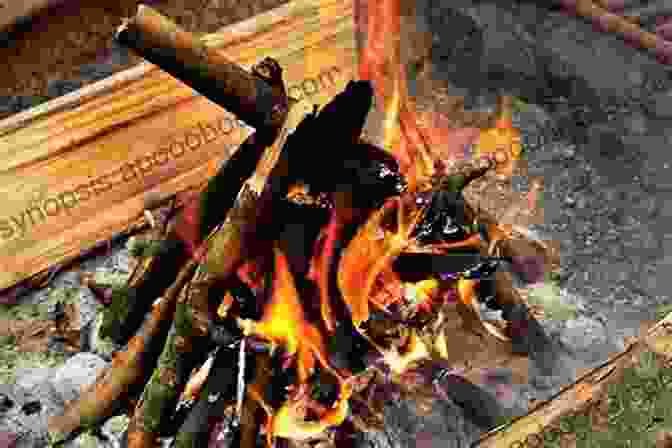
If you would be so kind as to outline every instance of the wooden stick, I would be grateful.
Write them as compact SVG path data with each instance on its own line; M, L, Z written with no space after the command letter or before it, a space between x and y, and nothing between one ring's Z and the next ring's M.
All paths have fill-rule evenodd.
M156 371L161 372L152 376L146 388L146 397L136 408L129 426L129 448L142 448L153 447L161 426L169 416L188 378L178 376L178 370L188 370L194 360L188 355L206 340L209 320L208 305L209 289L231 275L254 244L257 226L277 217L268 216L272 209L268 206L279 197L284 197L286 191L271 187L270 181L275 177L286 174L286 166L274 171L278 158L287 164L287 157L281 157L289 131L297 126L310 109L305 103L297 104L292 100L287 119L275 142L266 149L254 173L243 185L234 205L221 225L213 231L203 246L202 263L192 279L190 286L181 297L175 320L184 324L175 327L174 334L167 340Z
M642 48L651 50L660 51L667 45L672 45L672 43L667 42L656 34L644 30L638 25L616 14L609 11L598 2L594 0L574 0L574 5L575 11L579 16L593 20L601 20L605 27L605 31L619 34L624 37L633 38Z
M311 110L305 101L290 105L286 121L275 142L267 148L258 164L254 174L243 184L233 207L222 224L212 232L204 242L205 253L203 263L203 276L212 279L224 279L230 275L249 251L253 240L263 238L257 231L258 224L271 224L268 220L279 219L268 215L271 203L277 198L286 196L287 192L274 188L274 180L286 178L288 158L282 154L290 130L294 130Z
M511 423L495 428L487 433L474 445L481 448L525 446L537 446L526 444L526 441L539 440L541 431L567 412L577 409L595 398L606 390L609 383L619 380L619 372L635 363L640 353L650 350L663 356L669 357L672 353L672 347L669 343L672 333L672 312L644 334L635 342L629 345L620 353L612 357L603 364L589 371L580 377L576 382L565 388L545 402L541 403L524 416L517 418Z
M119 43L132 49L141 56L199 92L212 101L228 110L257 130L278 130L284 121L287 105L283 82L278 86L269 85L264 79L249 73L220 53L210 48L193 34L186 31L155 10L145 5L139 5L136 15L122 24L118 29L115 38Z
M143 384L148 372L152 370L167 337L176 309L178 295L194 274L198 264L191 259L183 268L160 302L154 306L151 314L140 332L129 341L127 350L115 357L111 367L98 377L95 383L85 390L77 401L68 405L62 415L51 417L49 421L49 434L53 442L57 443L71 439L83 427L94 427L113 415L119 404L124 402L124 398L137 383Z

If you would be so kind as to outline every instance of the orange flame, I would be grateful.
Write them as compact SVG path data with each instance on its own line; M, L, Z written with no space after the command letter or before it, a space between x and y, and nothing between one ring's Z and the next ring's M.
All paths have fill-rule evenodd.
M262 320L257 322L244 319L238 319L239 324L246 335L255 335L276 344L284 346L289 356L296 356L298 377L301 384L305 384L314 370L316 360L324 368L342 380L345 373L336 369L330 364L324 339L318 328L306 320L294 281L285 255L276 247L274 251L275 266L272 296L263 313Z
M308 440L317 436L330 427L340 425L346 418L349 411L349 405L348 401L352 393L351 389L348 384L342 383L340 396L333 406L325 411L318 420L309 421L305 420L307 401L310 400L307 387L299 388L299 392L285 402L281 408L269 419L268 426L269 433L277 437L290 438L294 440Z
M405 283L403 285L405 297L417 304L418 309L429 311L431 309L432 303L438 291L440 285L437 279L431 278L412 283Z
M329 291L329 281L330 267L335 255L336 247L336 243L340 238L343 228L337 210L333 209L331 218L327 226L324 236L319 239L315 247L315 252L312 259L308 278L314 281L318 286L320 298L321 314L323 321L328 332L333 333L335 329L335 319L331 305Z
M317 435L329 427L341 424L348 415L348 401L352 393L350 385L346 379L352 377L348 372L336 369L329 362L324 339L318 328L306 320L294 281L285 255L275 246L274 251L275 266L272 296L265 308L261 322L239 319L239 324L247 336L253 334L276 344L284 346L288 354L296 357L298 382L297 393L291 395L275 414L266 407L269 418L267 425L269 447L273 446L272 437L281 437L302 440L308 439ZM305 417L307 381L313 373L316 362L335 376L340 384L339 399L315 421L306 421ZM261 401L260 396L254 398Z
M351 312L351 317L356 328L369 319L369 302L371 298L375 283L381 274L388 272L394 260L412 244L411 235L424 211L405 204L403 198L397 197L388 201L380 210L376 211L366 223L362 226L348 246L340 262L338 272L338 285L345 301ZM390 211L396 209L397 215L397 230L393 233L383 230L383 220Z
M428 348L420 338L415 330L410 332L408 341L402 352L395 348L388 350L377 348L382 353L387 364L390 367L391 371L397 374L403 374L413 363L430 357L430 353Z
M519 160L522 152L522 146L521 133L517 128L513 127L512 116L512 97L508 96L501 96L499 102L499 113L497 121L494 128L483 130L479 136L476 148L475 156L479 156L488 154L496 156L498 174L508 177L512 176L515 161Z
M356 11L367 10L366 20L360 20L359 27L366 25L367 38L360 56L359 78L373 81L377 105L381 103L383 114L383 147L397 157L401 170L406 175L410 191L424 189L437 168L438 157L436 153L443 153L450 160L462 157L468 144L475 143L481 154L498 152L498 172L507 177L511 175L514 161L519 159L521 151L520 132L512 126L511 113L512 98L507 96L501 98L499 118L493 129L464 128L445 130L448 126L446 117L436 111L427 113L430 125L421 129L419 125L419 116L408 94L405 65L401 58L401 41L400 0L359 0Z
M243 328L247 334L254 334L276 344L284 346L289 356L296 356L299 381L304 384L312 373L315 365L315 356L326 358L326 349L321 335L317 329L305 320L304 314L292 276L286 258L278 248L274 248L275 272L271 299L265 308L261 322L243 321Z
M384 115L383 128L384 148L394 154L399 161L401 170L405 173L411 189L431 175L433 171L433 163L421 138L414 112L409 107L405 70L400 61L401 42L400 27L400 9L398 0L385 0L368 3L368 27L367 40L361 56L359 68L360 79L373 81L377 104L382 104Z

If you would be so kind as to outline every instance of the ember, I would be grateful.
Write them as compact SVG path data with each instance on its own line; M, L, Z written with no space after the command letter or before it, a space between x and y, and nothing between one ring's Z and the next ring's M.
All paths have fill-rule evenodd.
M478 137L478 130L421 129L409 99L397 41L386 38L399 35L399 0L386 0L369 4L367 42L361 58L361 80L352 82L319 111L286 96L279 64L266 58L248 74L154 11L144 6L119 31L117 39L175 76L255 124L256 129L231 160L216 173L202 194L165 226L154 226L155 238L165 240L165 248L144 257L127 288L123 314L115 307L106 308L108 326L118 342L125 343L133 334L126 353L117 355L112 369L62 415L50 423L55 439L69 439L84 425L98 425L125 406L132 408L127 445L134 447L157 446L158 436L175 436L174 447L207 445L253 447L263 432L269 448L280 438L296 443L318 439L334 444L376 417L380 391L424 387L434 400L456 402L479 429L490 429L499 415L493 404L481 409L472 403L491 402L478 387L452 375L445 361L451 344L445 330L445 306L457 306L464 324L480 334L543 352L548 342L504 273L497 270L501 260L516 257L516 245L506 244L514 235L485 214L475 212L461 194L468 183L493 169L507 172L521 151L504 104L497 129L482 131L480 151L499 151L498 157L464 160L455 172L448 172L427 143L426 131L441 136L444 154L463 155L464 145ZM362 139L362 131L374 97L385 111L383 148ZM484 320L480 313L481 301L511 317L504 329ZM150 317L141 329L142 318L158 297ZM326 149L313 149L323 141Z

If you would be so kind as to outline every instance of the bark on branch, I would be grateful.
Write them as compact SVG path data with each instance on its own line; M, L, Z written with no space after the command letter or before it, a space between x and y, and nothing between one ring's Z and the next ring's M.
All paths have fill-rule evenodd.
M136 15L122 24L118 29L115 37L118 42L129 48L216 103L228 110L258 131L278 131L284 120L288 104L284 84L269 84L264 76L270 78L273 74L269 72L251 74L227 58L217 50L208 47L194 35L184 30L172 21L146 5L139 5Z

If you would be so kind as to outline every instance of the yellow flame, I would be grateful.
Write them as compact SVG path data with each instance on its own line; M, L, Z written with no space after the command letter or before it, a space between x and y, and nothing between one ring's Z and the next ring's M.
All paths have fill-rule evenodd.
M384 108L383 129L383 144L385 149L392 153L394 153L395 148L400 144L400 129L399 125L401 98L400 81L399 76L394 76L392 80L392 91L390 96L387 100Z
M274 250L274 258L275 262L273 288L271 299L264 309L261 322L239 319L239 323L246 335L253 334L277 344L285 346L288 355L296 355L298 386L304 393L297 396L292 396L274 413L267 405L263 405L268 416L267 427L268 446L272 448L274 436L298 440L306 440L318 435L331 426L340 425L347 416L349 408L348 401L352 393L351 387L345 378L351 374L336 369L329 362L324 339L318 328L306 320L299 296L286 257L276 246ZM306 400L310 398L305 393L307 382L313 372L316 361L327 371L334 374L340 385L339 397L332 407L325 412L315 421L305 421ZM256 393L252 397L263 404L260 394Z
M314 368L316 354L326 360L326 350L324 342L318 330L305 320L304 314L295 285L285 255L276 246L274 250L275 266L275 275L271 300L265 308L261 322L248 322L244 327L247 333L251 333L277 344L284 346L290 356L297 355L297 370L300 383L306 382Z
M405 204L401 197L389 201L379 210L372 214L371 218L362 226L353 239L348 245L340 262L337 277L338 285L343 297L351 313L351 318L355 327L359 329L362 323L367 321L369 317L369 305L376 280L380 274L385 272L399 255L406 250L411 243L410 235L423 215L424 210ZM395 233L383 232L383 238L377 237L381 230L384 217L391 211L396 209L397 215L397 229Z
M349 410L349 405L348 401L352 392L348 390L342 389L341 395L332 408L328 410L316 421L305 421L304 401L307 398L301 398L294 400L288 400L275 414L271 419L269 426L271 431L274 436L297 440L308 440L319 435L330 427L339 425L344 421L348 414Z
M428 302L433 297L439 286L438 280L434 279L426 279L413 283L404 283L404 290L407 298L417 303L421 303Z

